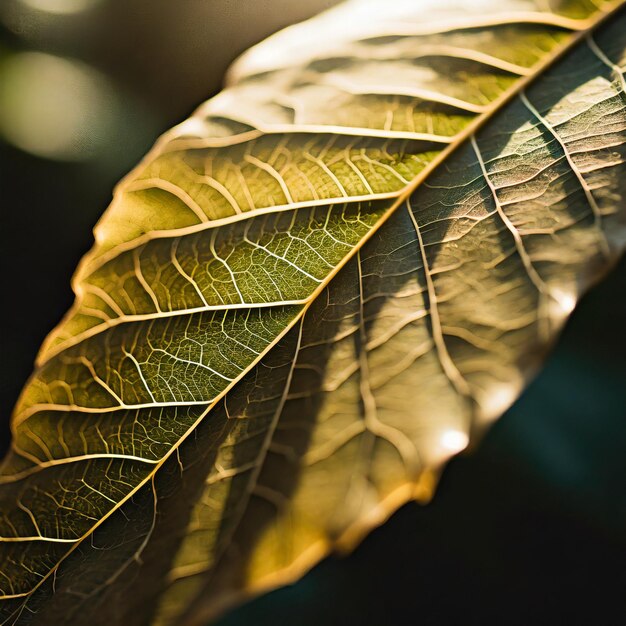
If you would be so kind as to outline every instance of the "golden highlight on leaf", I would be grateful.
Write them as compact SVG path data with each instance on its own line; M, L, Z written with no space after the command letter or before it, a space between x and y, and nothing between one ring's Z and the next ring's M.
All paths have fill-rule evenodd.
M75 304L46 341L13 415L13 445L0 470L0 616L5 624L204 624L237 600L295 579L331 550L349 550L406 500L429 500L443 465L508 408L532 377L580 295L614 263L625 246L626 18L620 2L507 0L486 5L468 0L380 2L348 2L310 21L285 30L248 52L232 69L230 86L165 136L117 188L112 203L95 229L95 244L74 275Z

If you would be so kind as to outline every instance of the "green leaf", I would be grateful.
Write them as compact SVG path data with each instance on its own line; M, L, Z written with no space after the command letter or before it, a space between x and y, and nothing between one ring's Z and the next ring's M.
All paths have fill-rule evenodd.
M539 365L580 295L614 263L625 245L626 19L620 3L571 0L549 13L530 0L496 2L489 9L477 2L387 3L349 3L269 39L241 59L231 73L233 84L164 137L120 186L95 231L96 242L73 278L77 302L41 348L36 370L14 410L12 448L0 472L0 609L3 623L202 624L236 600L294 579L331 550L348 550L406 500L430 498L442 465L514 401Z

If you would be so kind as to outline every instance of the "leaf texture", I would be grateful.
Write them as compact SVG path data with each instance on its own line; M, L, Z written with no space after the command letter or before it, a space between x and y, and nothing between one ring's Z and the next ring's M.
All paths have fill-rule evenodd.
M4 623L203 624L237 599L295 578L332 549L349 549L408 499L428 500L444 463L510 405L536 370L579 296L613 264L625 245L626 17L616 2L507 0L499 3L448 2L348 3L305 24L285 30L246 54L231 71L232 85L164 137L120 186L95 231L96 242L74 275L75 305L46 341L13 415L13 444L0 472L0 614Z

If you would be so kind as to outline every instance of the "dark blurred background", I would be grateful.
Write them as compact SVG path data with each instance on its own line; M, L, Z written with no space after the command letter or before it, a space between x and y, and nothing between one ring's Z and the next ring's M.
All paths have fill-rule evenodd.
M623 260L605 282L590 293L575 312L544 371L509 412L493 428L476 451L451 462L433 502L427 506L407 505L347 558L326 560L298 583L260 598L224 617L220 626L338 625L503 626L626 626L626 265ZM0 443L6 448L10 411L30 371L39 343L71 303L69 278L80 257L91 246L91 228L110 200L112 186L147 150L158 134L186 116L202 101L219 90L226 66L243 50L278 29L335 3L329 0L0 0L0 176L2 299L0 401Z

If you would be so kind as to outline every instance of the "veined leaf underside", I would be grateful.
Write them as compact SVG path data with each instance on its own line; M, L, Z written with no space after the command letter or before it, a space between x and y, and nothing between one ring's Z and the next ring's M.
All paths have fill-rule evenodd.
M292 579L334 547L349 548L408 498L428 499L443 463L511 404L531 376L581 293L612 264L626 242L623 204L626 115L624 14L615 3L565 2L551 8L525 0L474 15L471 2L428 8L378 9L381 18L344 27L350 11L365 11L349 4L264 44L233 71L237 81L164 138L118 188L111 206L96 228L96 243L75 275L76 304L42 347L36 371L22 394L13 418L13 445L0 474L0 584L3 622L47 623L203 623L239 596ZM309 47L307 36L325 24L344 24L334 43Z

